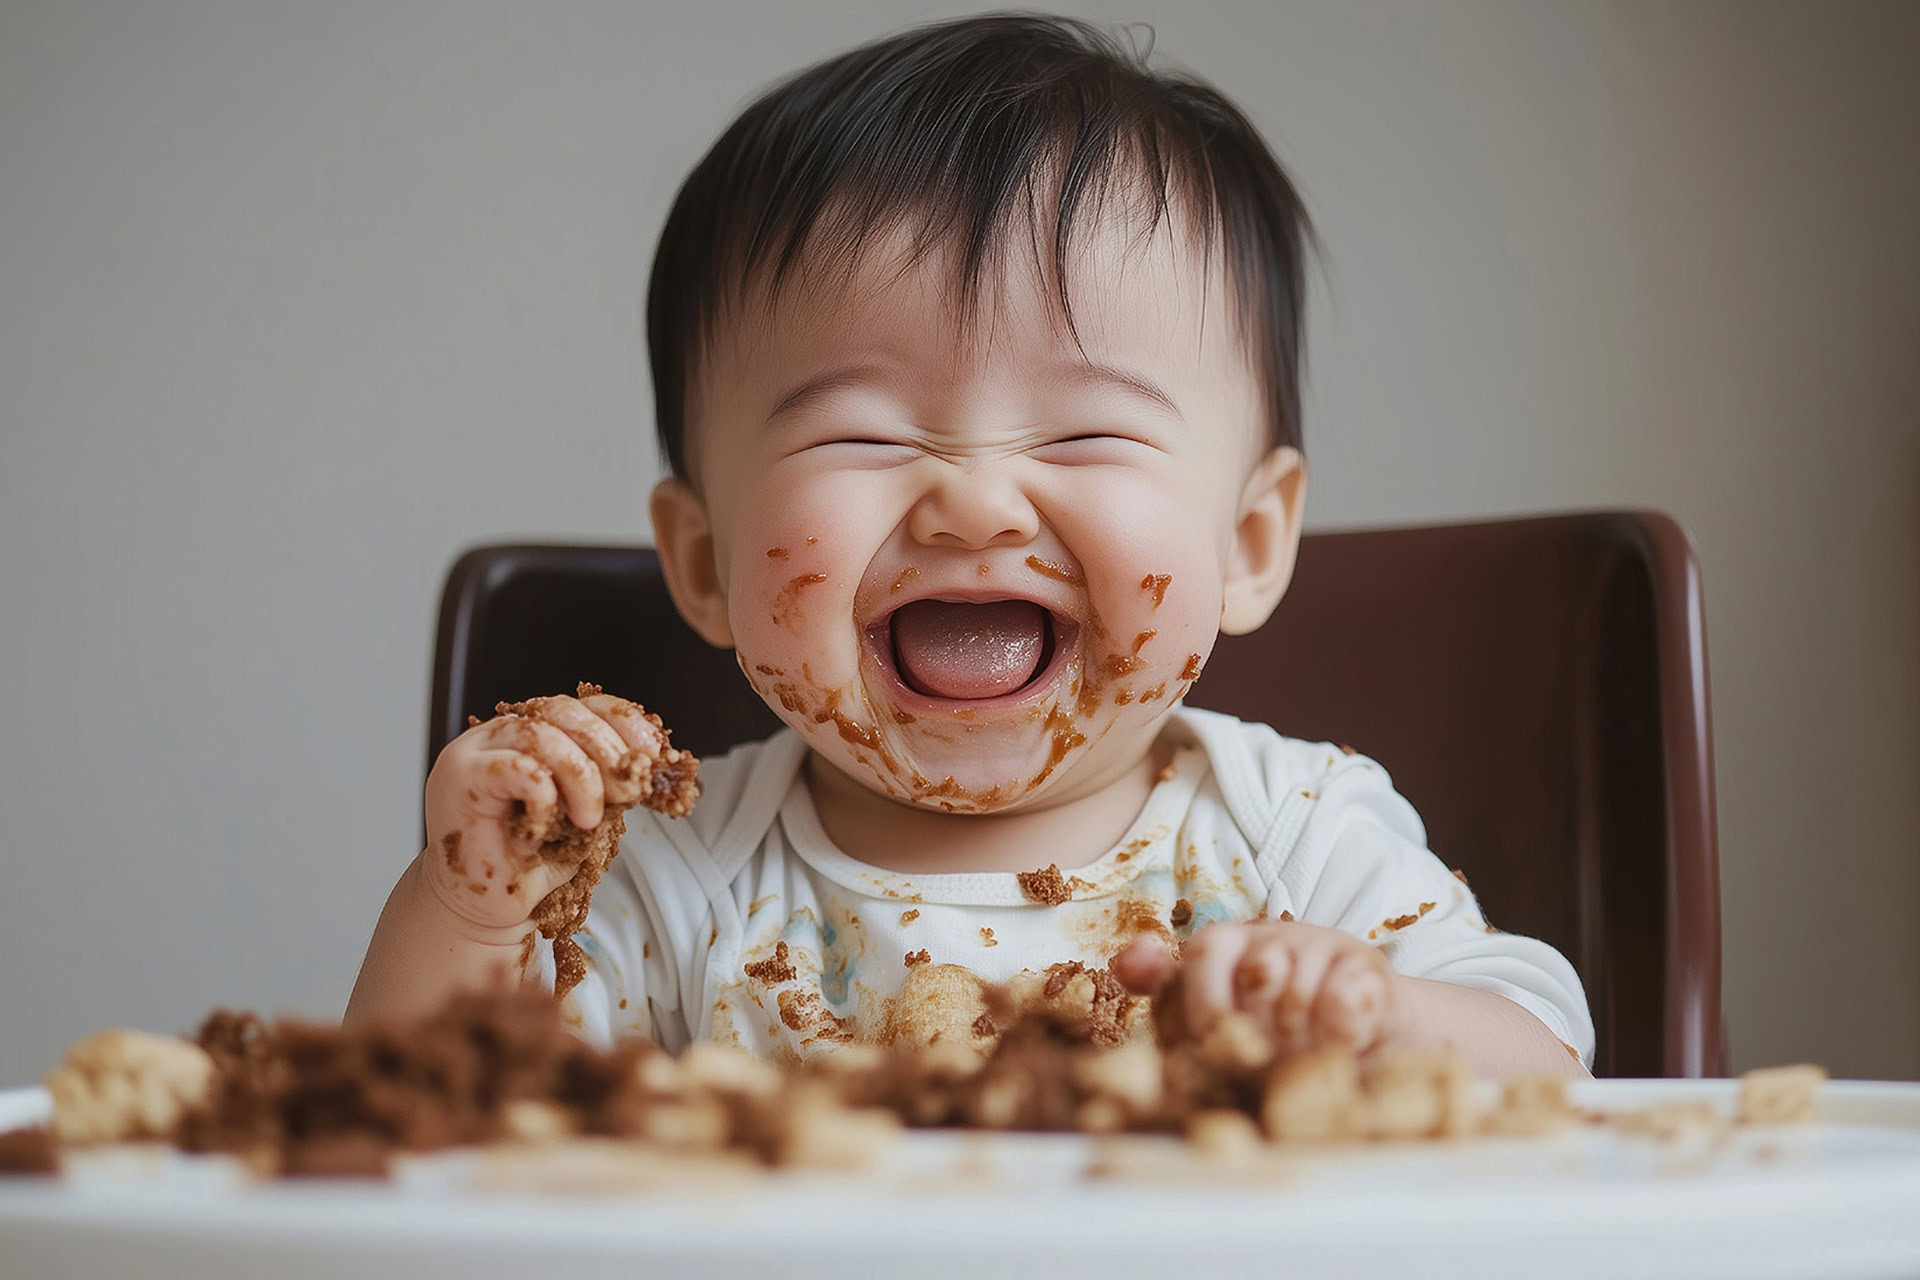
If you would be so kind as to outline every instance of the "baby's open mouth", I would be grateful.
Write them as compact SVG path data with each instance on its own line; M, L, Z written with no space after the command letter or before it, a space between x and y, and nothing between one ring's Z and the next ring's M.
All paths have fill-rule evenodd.
M963 701L990 699L1014 693L1034 682L1050 667L1059 639L1054 614L1034 601L1018 599L979 601L920 599L897 608L888 618L888 649L902 681L912 690L930 697Z

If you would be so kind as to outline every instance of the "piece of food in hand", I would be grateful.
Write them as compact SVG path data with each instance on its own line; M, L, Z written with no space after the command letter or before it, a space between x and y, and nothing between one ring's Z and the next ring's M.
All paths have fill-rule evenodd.
M542 935L552 941L555 969L555 997L563 997L586 975L585 955L571 937L585 924L593 890L617 851L626 829L624 813L637 804L672 818L685 816L698 798L697 761L690 752L670 746L670 734L658 717L631 702L625 704L659 731L657 742L628 750L613 769L605 771L603 815L598 825L585 830L575 824L560 805L538 819L523 809L510 824L514 834L537 845L538 856L546 862L579 866L571 878L551 891L533 908L530 918ZM543 699L515 703L496 704L496 718L537 719ZM583 700L604 695L599 685L579 683L575 696Z
M1743 1123L1756 1124L1804 1123L1814 1119L1818 1092L1828 1076L1825 1068L1805 1064L1750 1070L1741 1076L1737 1118Z
M107 1030L90 1036L71 1047L61 1064L43 1080L54 1101L53 1131L61 1143L80 1144L175 1138L186 1111L204 1101L214 1076L214 1062L206 1051L179 1038L126 1030Z

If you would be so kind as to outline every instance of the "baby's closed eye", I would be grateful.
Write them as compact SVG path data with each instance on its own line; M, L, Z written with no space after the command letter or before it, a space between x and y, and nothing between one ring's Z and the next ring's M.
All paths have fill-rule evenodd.
M799 451L830 459L835 466L860 469L880 469L902 465L919 457L922 451L911 443L879 436L851 435L832 436L811 443Z
M1033 448L1029 453L1037 460L1056 465L1081 466L1087 465L1122 464L1138 460L1145 451L1159 451L1158 447L1142 437L1119 430L1085 432L1055 438Z

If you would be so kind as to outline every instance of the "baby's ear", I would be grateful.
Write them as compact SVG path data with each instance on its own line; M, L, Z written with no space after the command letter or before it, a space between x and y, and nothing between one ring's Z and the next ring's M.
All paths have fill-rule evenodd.
M717 566L711 523L702 498L682 479L672 476L660 481L652 491L650 506L657 550L668 590L679 613L696 632L716 647L729 648L733 643L725 594Z
M1264 624L1282 597L1291 579L1300 532L1306 484L1305 462L1297 449L1282 446L1267 454L1253 470L1243 488L1225 580L1220 630L1231 635L1247 634Z

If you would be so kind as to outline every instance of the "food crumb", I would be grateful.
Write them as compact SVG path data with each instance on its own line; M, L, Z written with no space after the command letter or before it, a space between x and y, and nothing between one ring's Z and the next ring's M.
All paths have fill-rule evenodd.
M1171 910L1169 920L1171 925L1176 928L1183 928L1191 922L1192 916L1192 909L1188 900L1181 898L1176 901Z
M981 927L979 931L983 945L988 947L997 946L998 944L994 934L994 930L990 927Z
M917 919L921 913L916 909L908 909L901 914L900 921L901 926L906 925Z
M1430 912L1438 904L1430 901L1419 904L1418 911L1418 915L1422 917Z
M931 958L928 950L924 948L917 951L905 953L905 963L907 968L930 963Z
M1072 892L1056 864L1051 864L1045 868L1035 871L1017 873L1016 878L1023 895L1038 904L1051 906L1071 900Z

